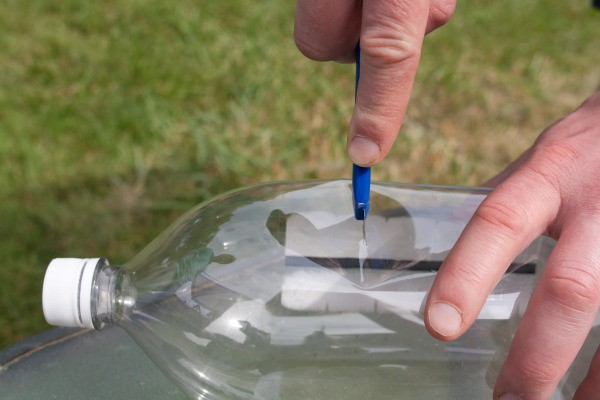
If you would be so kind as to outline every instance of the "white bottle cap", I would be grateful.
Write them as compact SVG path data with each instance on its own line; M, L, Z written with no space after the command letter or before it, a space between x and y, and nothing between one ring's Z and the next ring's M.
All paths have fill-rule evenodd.
M57 258L51 261L47 269L44 280L42 297L44 317L49 324L67 327L81 327L94 328L91 313L91 295L94 275L96 268L99 264L100 259Z

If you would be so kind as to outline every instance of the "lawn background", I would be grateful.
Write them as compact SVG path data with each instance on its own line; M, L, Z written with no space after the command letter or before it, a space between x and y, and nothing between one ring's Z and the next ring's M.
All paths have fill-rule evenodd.
M345 136L353 102L353 68L349 65L310 62L296 50L292 37L294 7L293 1L251 0L154 2L145 0L98 1L0 0L0 339L0 348L47 328L41 312L41 286L46 265L54 257L108 256L113 263L124 263L185 210L205 199L236 186L281 179L349 178L351 169L345 153ZM600 80L600 13L584 0L508 1L461 0L451 22L425 39L422 61L404 126L390 156L372 171L376 180L477 186L525 150L545 127L568 112L599 88Z

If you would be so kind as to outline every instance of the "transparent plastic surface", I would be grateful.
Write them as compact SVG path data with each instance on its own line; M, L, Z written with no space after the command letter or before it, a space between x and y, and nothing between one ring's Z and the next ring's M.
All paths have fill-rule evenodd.
M100 264L94 287L95 326L116 322L128 331L158 366L194 399L362 399L366 398L423 399L472 399L491 398L492 388L548 251L540 238L512 263L489 297L475 325L459 340L445 344L430 337L424 327L421 307L441 262L488 191L484 189L372 184L371 210L364 226L354 219L350 181L325 182L279 183L256 186L225 194L190 211L123 268Z

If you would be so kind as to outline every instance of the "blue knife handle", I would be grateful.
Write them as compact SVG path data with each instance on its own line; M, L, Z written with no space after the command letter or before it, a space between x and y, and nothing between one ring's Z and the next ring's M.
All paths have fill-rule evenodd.
M371 171L371 167L363 167L353 164L352 183L353 199L355 218L358 220L365 220L369 211L370 201L370 191ZM358 91L358 87L360 76L360 47L358 44L356 51L356 64L355 87L355 100Z

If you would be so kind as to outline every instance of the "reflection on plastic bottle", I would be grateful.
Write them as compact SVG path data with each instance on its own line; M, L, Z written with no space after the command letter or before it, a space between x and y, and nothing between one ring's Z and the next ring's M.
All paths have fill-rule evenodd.
M75 299L74 308L92 316L83 323L73 315L50 320L100 328L103 324L116 323L124 328L168 376L193 398L284 399L358 399L371 398L478 399L492 396L485 374L493 374L506 353L515 328L525 308L535 280L545 260L538 242L522 254L490 295L476 323L461 339L451 343L439 342L425 332L422 315L423 302L439 266L487 191L474 189L372 184L371 209L365 226L368 243L363 244L362 221L354 221L349 181L337 181L321 183L287 183L258 186L228 194L193 210L123 267L87 262L81 270L85 276L104 278L88 280L93 288L90 306Z

